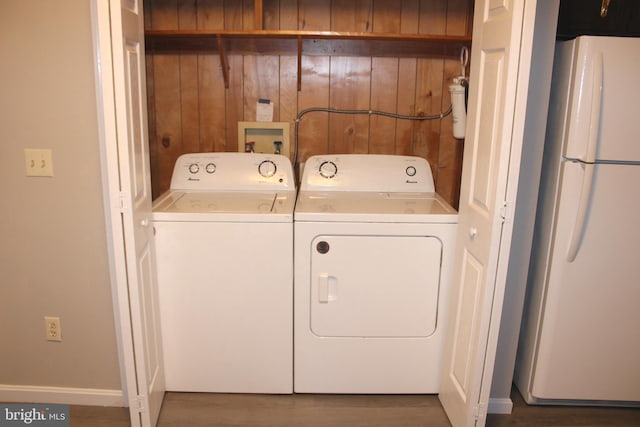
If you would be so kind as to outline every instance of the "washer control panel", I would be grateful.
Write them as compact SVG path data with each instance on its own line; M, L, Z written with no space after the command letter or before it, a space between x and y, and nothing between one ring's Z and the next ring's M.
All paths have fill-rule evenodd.
M312 156L306 161L301 182L301 191L307 190L314 191L373 191L396 192L435 192L433 177L429 164L425 159L413 156L362 154L349 154L347 155L328 155Z
M273 154L265 154L224 152L225 153L195 153L185 154L179 157L175 164L170 187L173 190L231 190L235 191L270 190L295 190L295 184L291 162L286 156Z

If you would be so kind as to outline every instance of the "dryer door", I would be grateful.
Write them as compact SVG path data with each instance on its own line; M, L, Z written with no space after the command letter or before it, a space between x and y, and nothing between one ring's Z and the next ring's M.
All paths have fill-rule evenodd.
M322 235L316 237L312 243L311 270L310 326L315 335L325 337L427 337L435 331L437 314L442 252L442 243L438 238L431 236Z

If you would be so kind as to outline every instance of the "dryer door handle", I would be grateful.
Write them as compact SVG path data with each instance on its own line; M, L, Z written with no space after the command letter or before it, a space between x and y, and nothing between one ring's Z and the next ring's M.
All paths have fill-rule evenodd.
M328 303L329 299L329 275L326 273L321 273L318 279L318 301L321 303Z
M323 303L327 303L336 300L337 294L337 278L326 273L321 273L318 277L317 289L318 297L318 302Z

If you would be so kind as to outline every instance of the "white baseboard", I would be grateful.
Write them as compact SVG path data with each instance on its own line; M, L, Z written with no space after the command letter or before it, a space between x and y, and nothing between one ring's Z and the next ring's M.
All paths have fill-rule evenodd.
M38 386L12 385L0 384L0 402L27 403L39 403L62 404L77 405L100 406L123 407L127 406L122 390L60 387Z
M489 414L511 414L513 407L513 401L509 398L489 398L488 411Z

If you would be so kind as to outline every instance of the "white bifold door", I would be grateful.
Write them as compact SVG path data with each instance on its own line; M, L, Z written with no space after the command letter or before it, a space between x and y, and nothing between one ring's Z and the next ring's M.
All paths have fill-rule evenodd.
M477 426L485 424L498 338L513 230L512 217L516 202L525 122L537 2L533 0L477 0L474 6L473 41L471 60L470 89L459 210L459 218L447 336L444 350L442 380L439 397L453 426Z
M115 290L115 310L123 375L123 387L130 409L131 426L151 426L157 423L165 390L156 277L154 241L151 220L151 194L146 105L145 55L142 2L138 0L117 0L103 1L93 0L93 13L95 36L98 106L100 113L101 141L105 166L104 178L109 200L107 211L112 271Z

